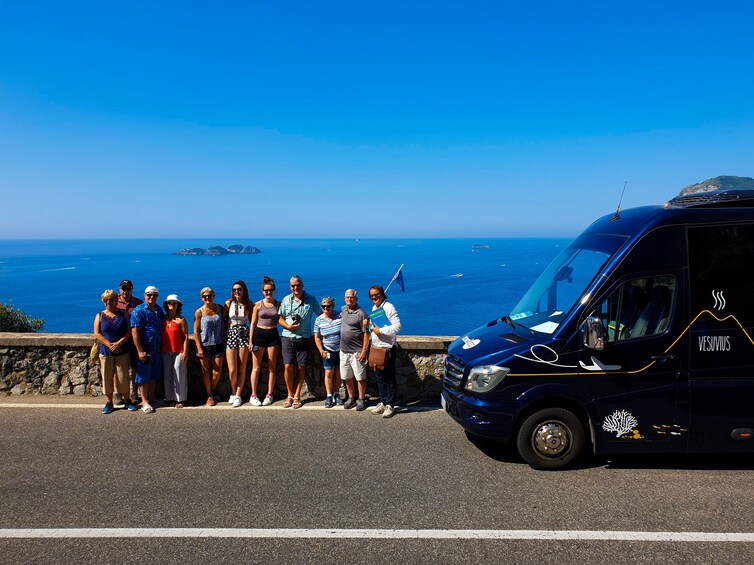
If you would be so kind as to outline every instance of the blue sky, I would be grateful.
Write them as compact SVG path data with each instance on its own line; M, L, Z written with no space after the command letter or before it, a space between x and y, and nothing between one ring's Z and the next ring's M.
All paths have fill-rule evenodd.
M169 237L435 237L574 236L599 215L615 210L624 181L628 181L623 207L665 202L684 186L718 175L754 176L754 43L750 40L754 9L750 2L488 2L350 2L166 2L119 4L96 2L15 2L0 7L0 189L3 205L0 239L27 238Z

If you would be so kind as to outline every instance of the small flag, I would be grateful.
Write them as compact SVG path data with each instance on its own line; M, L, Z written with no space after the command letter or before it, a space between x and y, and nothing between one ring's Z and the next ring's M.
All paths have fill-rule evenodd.
M397 282L400 286L402 292L405 292L405 285L403 276L402 269L404 265L402 264L388 285L388 289L392 284L393 282Z

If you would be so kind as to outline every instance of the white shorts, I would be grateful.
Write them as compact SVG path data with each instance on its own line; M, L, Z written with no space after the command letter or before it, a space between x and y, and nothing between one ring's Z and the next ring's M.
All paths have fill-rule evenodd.
M357 381L362 381L366 379L367 374L366 369L367 365L366 361L363 363L358 360L360 353L346 353L342 351L340 353L340 371L342 380L346 380L355 377Z

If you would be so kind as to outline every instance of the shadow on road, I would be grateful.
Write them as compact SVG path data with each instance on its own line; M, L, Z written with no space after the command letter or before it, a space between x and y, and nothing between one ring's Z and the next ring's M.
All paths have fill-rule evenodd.
M754 454L694 455L669 455L615 456L603 457L603 461L607 469L668 469L691 470L749 470L754 469Z

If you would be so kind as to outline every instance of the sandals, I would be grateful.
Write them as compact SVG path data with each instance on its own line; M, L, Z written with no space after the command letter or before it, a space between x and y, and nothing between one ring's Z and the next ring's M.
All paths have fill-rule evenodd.
M292 407L295 409L297 409L301 408L302 404L300 399L298 398L293 398L293 403Z
M294 398L290 396L288 396L283 406L285 408L290 408L294 403Z
M142 408L142 411L145 413L150 414L155 412L154 408L149 404L145 404Z

